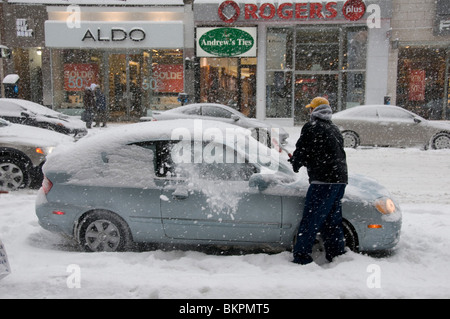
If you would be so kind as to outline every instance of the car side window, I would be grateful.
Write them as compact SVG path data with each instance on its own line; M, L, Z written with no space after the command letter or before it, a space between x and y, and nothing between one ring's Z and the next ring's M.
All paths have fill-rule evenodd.
M349 113L350 117L359 118L361 118L374 119L378 117L377 112L378 111L374 108L366 108L364 109L356 110L352 110L353 112Z
M187 141L182 141L176 144L173 144L170 150L170 159L166 159L172 169L171 173L176 175L174 176L196 179L237 181L242 180L247 181L253 174L257 172L257 168L252 164L247 161L234 150L221 144L195 142Z
M187 108L181 112L184 114L189 115L201 115L201 107L199 106L194 106L196 107L191 107Z
M155 154L153 161L154 170L156 177L166 177L175 176L174 165L170 155L170 150L173 144L178 142L166 141L146 141L144 142L138 142L133 144L144 148L149 149Z
M221 108L216 106L206 105L204 106L202 106L202 115L205 116L212 117L227 118L231 118L232 113L227 110Z
M383 108L378 110L381 119L385 119L402 120L404 121L413 120L414 117L411 114L401 110L392 108L392 109L387 108Z

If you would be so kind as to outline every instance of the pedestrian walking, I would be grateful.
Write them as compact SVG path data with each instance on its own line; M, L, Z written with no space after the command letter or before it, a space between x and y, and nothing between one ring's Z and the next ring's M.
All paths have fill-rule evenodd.
M96 123L95 126L97 127L101 125L102 127L106 127L106 124L108 116L105 96L102 91L100 87L101 86L96 85L94 86L94 90L96 105L96 110L95 119Z
M318 232L322 235L327 260L331 262L333 258L345 252L344 234L342 223L342 209L341 202L348 179L346 156L343 146L343 138L337 126L332 123L332 111L328 100L322 97L316 97L305 107L310 109L310 120L303 127L294 152L290 160L293 167L294 172L298 172L302 166L306 167L310 185L307 192L302 218L294 244L293 254L294 258L293 262L300 264L307 264L313 261L311 254Z
M84 112L82 115L82 119L85 123L86 121L86 126L87 128L91 128L94 117L95 105L95 99L93 91L88 87L84 90L83 104L84 108Z

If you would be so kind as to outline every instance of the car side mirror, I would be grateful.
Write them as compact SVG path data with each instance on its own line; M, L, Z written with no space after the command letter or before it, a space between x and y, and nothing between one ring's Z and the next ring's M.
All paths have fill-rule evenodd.
M234 114L232 114L231 117L231 119L235 121L235 122L239 120L240 119L238 115Z
M258 188L259 191L263 191L267 189L268 188L270 184L270 180L260 173L256 173L252 175L249 180L249 187L252 188Z
M21 116L28 118L30 117L30 114L27 112L21 112Z
M421 123L421 120L419 118L414 117L413 121L414 119L414 123L418 123L416 124Z

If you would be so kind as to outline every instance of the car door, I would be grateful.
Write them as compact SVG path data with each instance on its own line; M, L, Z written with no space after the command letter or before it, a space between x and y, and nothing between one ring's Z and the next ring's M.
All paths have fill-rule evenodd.
M181 142L170 149L171 155L164 165L172 169L171 173L164 176L165 184L162 190L161 203L161 213L165 234L171 238L188 241L194 240L220 242L279 242L281 231L281 197L277 195L266 195L250 187L248 182L249 178L257 169L255 165L239 158L231 149L225 147L224 152L233 152L233 162L210 161L202 154L202 162L197 159L194 155L190 157L190 161L181 162L174 153L179 153L182 147L184 151L195 153L195 149L199 145L188 142ZM201 148L202 152L208 152L215 147L210 144L202 143Z
M415 119L414 115L402 109L394 107L379 107L378 112L380 120L380 124L383 128L380 132L380 138L387 143L385 145L401 147L406 147L420 145L424 144L424 133L419 121Z

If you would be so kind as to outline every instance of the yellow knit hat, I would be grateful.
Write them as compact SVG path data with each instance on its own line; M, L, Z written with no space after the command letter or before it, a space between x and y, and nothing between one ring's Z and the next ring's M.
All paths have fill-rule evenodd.
M313 109L320 105L327 104L325 105L329 105L329 101L325 98L321 97L317 97L310 101L312 102L304 107L308 108L312 108Z

